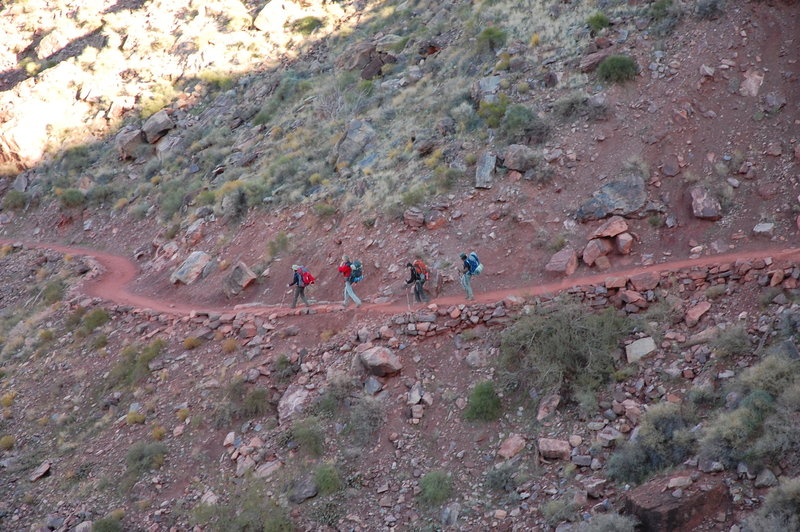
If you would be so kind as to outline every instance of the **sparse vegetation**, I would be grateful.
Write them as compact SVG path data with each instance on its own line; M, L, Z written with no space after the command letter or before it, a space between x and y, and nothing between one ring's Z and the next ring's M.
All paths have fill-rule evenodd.
M596 34L597 33L610 26L610 21L607 15L601 12L597 12L592 15L587 19L587 23L592 32Z
M88 335L89 334L99 327L107 323L110 319L110 315L103 309L95 309L83 317L83 326Z
M315 32L324 25L324 20L318 17L312 16L307 16L296 20L290 24L292 31L299 33L305 36L308 36Z
M221 350L225 354L229 354L234 352L238 349L239 345L238 341L233 338L228 338L222 342Z
M3 208L7 210L18 210L24 208L28 200L27 196L24 192L14 189L8 191L5 195L3 199Z
M563 521L569 520L570 521L574 520L578 508L573 499L575 494L568 493L561 497L547 502L541 505L540 509L543 516L550 525L555 525Z
M282 252L288 250L290 242L288 235L282 231L277 233L273 239L268 243L267 248L269 259L272 260Z
M192 350L202 345L202 339L195 337L187 337L182 342L184 349L188 350Z
M0 438L0 450L4 450L6 451L12 449L15 445L16 441L14 435L5 435Z
M765 499L763 504L755 514L748 519L746 523L745 532L763 532L793 531L800 530L800 476L783 480L780 485L770 490Z
M290 438L305 452L313 456L319 457L323 454L324 448L324 434L322 425L319 419L312 416L295 422L290 431Z
M351 407L349 418L346 429L353 444L359 447L365 447L374 442L376 433L383 424L383 407L379 399L363 396Z
M696 13L699 18L709 20L713 20L718 18L724 14L724 10L725 0L698 0L696 8Z
M68 209L80 207L85 204L85 194L78 189L70 188L62 191L59 197L60 202L63 207Z
M721 331L711 344L718 356L723 358L745 354L750 348L750 340L748 334L743 326L733 326Z
M469 420L490 421L497 419L500 415L502 410L501 400L495 391L492 381L484 381L477 384L473 389L470 395L466 409L464 412L464 417Z
M576 532L635 532L636 528L637 522L633 517L625 516L615 513L607 514L594 514L588 521L584 521L578 524Z
M320 495L324 496L332 494L338 491L342 488L342 482L340 478L338 470L334 464L326 463L317 467L315 471L315 481Z
M479 51L482 52L494 51L503 46L507 39L507 33L501 28L494 26L490 26L483 29L479 34L477 38L477 46Z
M110 389L116 386L125 386L134 384L145 378L150 372L149 365L161 352L165 344L162 339L156 339L147 346L143 348L136 345L127 346L120 353L118 362L111 370L107 384Z
M148 471L158 469L163 465L167 451L166 447L163 443L149 442L138 442L131 447L126 455L127 474L131 475L137 478Z
M222 428L241 418L249 419L264 415L272 410L267 390L263 388L255 388L249 389L241 377L236 377L225 389L223 398L216 406L213 413L213 425L217 428Z
M493 491L500 492L513 492L517 486L514 478L515 470L513 465L509 462L505 462L496 467L491 468L487 473L485 483L486 487Z
M452 491L452 481L449 475L443 471L431 471L423 476L419 483L421 490L419 497L421 502L428 506L436 506L442 504L450 498Z
M218 503L214 505L201 505L195 508L192 513L193 521L216 532L292 532L296 529L289 516L287 510L267 497L264 486L252 481L244 481L234 492L228 501Z
M602 81L617 83L621 83L635 79L638 72L638 66L634 59L627 56L619 55L611 55L604 60L599 66L597 70L598 76Z

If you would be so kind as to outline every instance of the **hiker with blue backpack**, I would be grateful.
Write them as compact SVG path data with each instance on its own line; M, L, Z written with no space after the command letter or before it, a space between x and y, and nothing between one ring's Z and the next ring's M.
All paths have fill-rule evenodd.
M474 300L474 297L471 285L471 280L472 276L480 274L483 269L483 267L475 251L473 251L468 255L461 252L460 257L463 262L463 269L461 279L461 285L465 290L468 302Z
M360 282L363 278L363 272L361 262L357 260L351 263L349 257L345 255L342 258L343 261L338 270L343 276L345 284L344 291L344 300L343 305L346 309L351 298L356 306L356 308L360 307L362 303L353 290L352 285Z
M296 265L292 265L293 275L293 281L287 286L296 286L294 297L291 308L296 308L298 298L302 299L302 300L308 308L310 305L304 293L306 286L314 284L315 278L306 270L302 266Z

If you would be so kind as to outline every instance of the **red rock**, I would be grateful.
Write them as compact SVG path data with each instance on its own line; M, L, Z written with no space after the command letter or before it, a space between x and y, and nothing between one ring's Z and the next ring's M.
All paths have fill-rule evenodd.
M589 241L583 251L582 258L587 265L592 266L599 257L607 255L613 250L613 246L609 240L602 238L597 238Z
M592 234L592 238L610 237L614 237L621 233L628 231L628 225L625 219L620 216L613 216L603 224Z
M630 278L631 283L634 289L641 292L655 289L658 285L660 281L660 277L658 273L645 272L640 274L635 275Z
M794 147L794 156L795 162L796 162L800 163L800 144L799 144Z
M691 476L691 471L684 472L661 477L633 489L624 496L623 503L626 513L636 516L641 523L643 530L695 530L707 516L727 513L730 507L730 496L722 478L704 477L702 481L686 489L692 491L679 498L673 496L668 486L672 478ZM699 489L695 494L694 487L699 485Z
M685 314L684 319L688 327L696 326L702 316L711 308L711 304L707 301L703 301L689 309Z
M692 201L692 207L693 215L697 218L708 220L718 220L722 217L721 206L718 200L710 194L709 190L703 187L698 186L691 189L690 193Z
M608 270L611 266L611 262L607 256L601 256L596 259L594 265L597 268L602 271Z
M780 269L773 272L770 281L770 286L773 287L780 285L784 279L785 275L782 269Z
M616 288L624 288L627 283L627 278L623 277L610 277L606 278L604 283L605 287L609 289Z
M579 69L580 67L581 72L587 73L596 69L602 61L614 52L614 47L609 47L595 53L589 54L581 59Z
M623 255L631 254L634 238L630 233L625 232L615 236L615 245L617 252Z
M575 250L571 246L567 246L553 255L548 263L545 267L545 271L552 272L561 273L567 276L572 275L577 268L577 255Z
M29 478L30 481L33 482L45 476L49 473L51 467L51 463L49 460L45 460L42 464L33 471Z
M426 229L433 230L443 227L446 223L446 219L443 213L437 210L433 210L424 217Z
M770 143L765 153L770 156L779 157L782 155L782 148L780 142L774 142Z
M571 451L571 447L568 441L546 438L539 438L538 443L540 453L543 458L565 460L569 460Z
M620 296L625 303L635 303L643 299L643 296L639 292L632 290L621 290L619 293Z
M524 437L517 434L511 434L507 439L503 441L499 450L498 455L506 459L511 459L524 449L526 444L526 441Z
M546 418L550 416L557 408L560 403L560 396L557 394L552 394L543 398L539 405L537 416L537 421L541 421Z

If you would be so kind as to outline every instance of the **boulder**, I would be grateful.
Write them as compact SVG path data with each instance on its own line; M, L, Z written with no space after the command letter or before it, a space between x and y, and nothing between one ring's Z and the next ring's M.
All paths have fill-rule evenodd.
M620 216L613 216L604 223L592 234L592 238L614 237L629 230L628 225L625 219Z
M711 308L711 304L707 301L703 301L692 307L687 311L684 317L685 322L688 327L693 327L698 324L701 317Z
M516 434L511 434L502 443L498 452L498 455L506 459L511 459L524 449L526 444L526 440L523 436Z
M626 513L637 517L644 531L678 530L694 530L710 516L725 515L730 508L730 497L723 478L704 477L702 481L693 485L698 487L696 493L694 487L687 489L683 497L675 497L668 487L670 480L675 476L690 476L692 472L685 472L659 478L642 485L626 493L623 498L623 505Z
M138 147L144 143L144 138L141 130L136 128L128 127L118 133L115 139L115 144L120 158L124 160L134 158Z
M535 151L527 146L519 144L514 144L507 147L503 157L503 166L509 169L518 171L523 173L535 167L537 158Z
M550 459L569 460L571 452L571 447L568 441L548 438L539 438L538 442L539 452L543 458Z
M579 67L582 72L587 73L596 69L602 61L606 59L614 50L613 46L601 50L591 54L587 55L581 59Z
M204 270L208 266L212 259L210 254L200 251L196 251L191 253L187 259L174 271L170 277L170 282L174 284L179 282L189 285L203 275Z
M647 338L642 338L635 341L625 347L626 352L626 356L628 363L633 363L637 362L644 357L650 354L656 350L655 340L651 337L645 337Z
M289 501L295 504L299 504L308 499L315 497L318 492L318 487L316 484L315 478L312 474L301 478L295 483L290 492L288 498Z
M161 110L148 118L144 124L142 130L148 143L154 144L156 142L170 130L174 128L175 124L165 110Z
M561 397L557 394L550 394L542 399L539 404L537 414L537 421L541 421L550 416L554 412L555 412L560 403Z
M305 403L309 396L310 392L302 386L291 384L284 393L279 402L277 410L280 425L293 418L294 415L302 412Z
M756 224L753 229L753 235L755 236L766 237L771 238L774 234L775 224L770 222L761 222L763 223Z
M583 251L582 258L584 262L589 266L592 266L598 258L608 255L613 250L613 246L610 240L603 238L596 238L588 242Z
M30 481L33 482L49 474L52 462L50 460L46 460L32 472L29 478Z
M336 146L337 159L335 168L340 169L352 165L361 155L368 144L375 136L375 131L369 123L363 120L353 119L348 125L346 132L338 142Z
M690 192L692 203L692 211L694 216L700 219L711 220L713 221L718 220L722 217L721 206L718 200L712 196L706 188L698 186L692 188Z
M399 358L393 351L386 347L376 346L360 353L359 358L363 366L372 374L378 376L383 376L393 374L402 370L402 364Z
M445 216L441 211L435 210L431 210L424 217L426 229L433 230L443 227L446 224L447 220Z
M492 188L496 162L496 156L484 151L479 157L476 165L475 176L475 188L486 189Z
M581 205L576 213L577 219L582 222L601 219L611 215L629 216L636 213L643 208L647 200L647 196L644 179L636 175L631 175L620 180L607 183L593 193L593 197Z
M570 246L566 246L551 257L545 268L546 271L551 272L560 273L566 276L572 275L577 268L578 262L577 254L574 248Z
M243 262L240 260L225 279L223 283L223 290L228 298L235 296L241 292L254 281L257 279L257 275Z
M614 243L616 250L619 254L626 255L631 253L634 239L632 235L628 232L624 232L614 237Z
M422 210L415 207L411 207L404 212L403 217L405 223L410 227L415 228L422 227L425 223L425 216Z

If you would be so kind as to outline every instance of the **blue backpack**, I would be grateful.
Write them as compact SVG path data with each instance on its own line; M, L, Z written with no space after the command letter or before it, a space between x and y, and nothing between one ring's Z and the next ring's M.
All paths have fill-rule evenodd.
M363 274L362 265L360 261L356 260L351 265L351 273L349 279L349 283L353 284L357 283L363 280L364 275Z
M467 259L468 264L470 269L470 274L475 275L479 275L483 270L483 266L478 257L477 253L473 250L469 255Z

